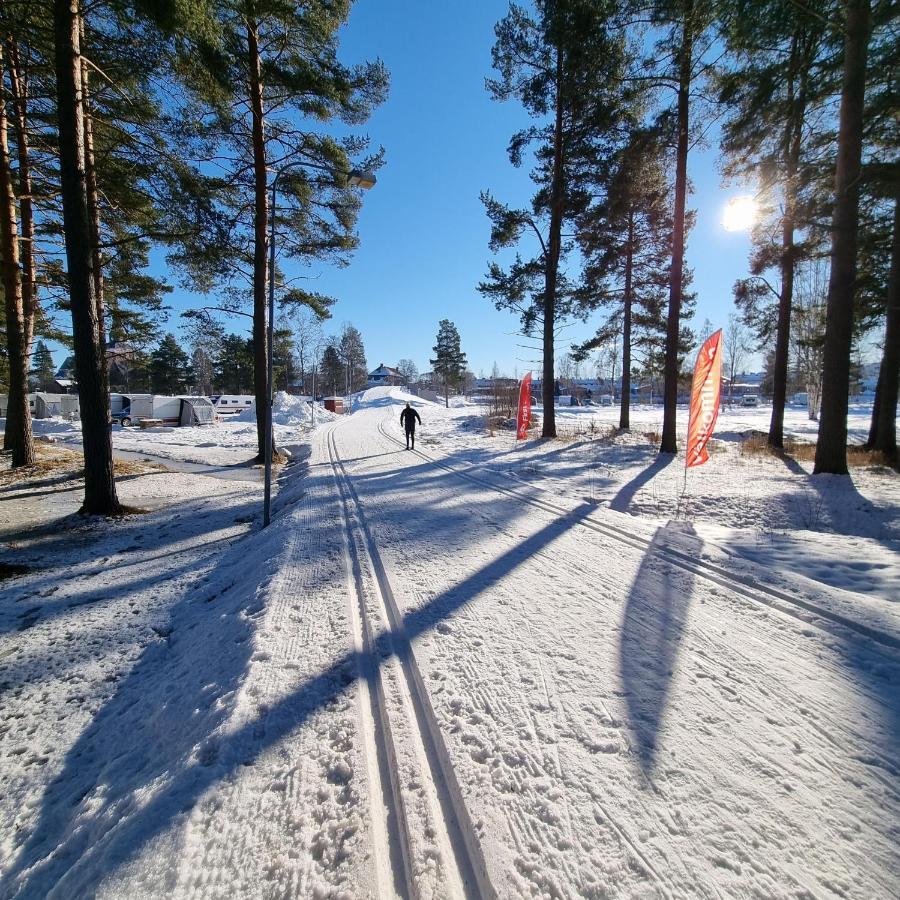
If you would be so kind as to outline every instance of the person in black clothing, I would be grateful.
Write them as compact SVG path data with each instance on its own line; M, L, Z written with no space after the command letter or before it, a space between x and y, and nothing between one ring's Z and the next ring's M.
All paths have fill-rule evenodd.
M410 450L411 443L414 450L415 438L415 428L417 419L421 425L421 419L418 412L410 406L408 401L405 407L401 413L400 420L404 427L406 438L406 449Z

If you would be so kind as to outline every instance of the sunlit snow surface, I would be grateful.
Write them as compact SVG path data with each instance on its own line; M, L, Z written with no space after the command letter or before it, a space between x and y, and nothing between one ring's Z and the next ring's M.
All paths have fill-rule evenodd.
M855 469L852 479L809 475L809 464L739 453L743 434L768 429L769 408L724 411L708 465L685 474L682 458L659 461L649 433L660 431L661 410L636 407L630 434L611 434L619 412L609 408L557 411L566 440L515 442L512 430L486 431L481 408L460 401L448 408L378 388L357 398L354 413L311 428L288 397L276 404L276 440L296 452L279 479L272 526L260 531L261 480L257 468L242 482L219 477L221 467L243 467L257 452L253 420L162 432L114 429L116 448L210 467L208 471L131 475L118 481L122 501L150 511L112 523L75 518L81 492L43 481L0 490L1 562L29 565L29 575L4 581L0 617L0 897L385 897L403 886L382 847L393 826L378 780L377 749L359 672L372 662L359 649L345 523L357 549L373 542L413 647L411 656L465 809L466 834L498 896L891 897L900 893L900 651L797 607L778 610L673 561L667 547L896 640L900 635L900 486L896 472ZM415 751L416 716L404 716L404 675L389 652L378 660L397 745L398 791L409 823L408 876L419 896L453 896L452 856L443 840L428 766ZM357 571L375 634L389 631L368 556ZM418 454L403 450L399 413L406 398L419 408ZM330 433L357 497L341 499L328 451ZM816 432L802 410L790 410L786 430L811 440ZM39 421L35 431L77 442L76 427ZM865 438L868 411L854 409L850 435Z

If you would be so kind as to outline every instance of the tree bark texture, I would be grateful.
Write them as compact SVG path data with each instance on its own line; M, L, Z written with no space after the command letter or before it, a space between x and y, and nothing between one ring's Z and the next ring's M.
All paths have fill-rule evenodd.
M822 406L813 473L847 474L847 423L850 364L856 282L860 180L866 69L871 13L869 0L846 0L845 42L835 184L835 199L832 220L831 261L823 354Z
M678 137L677 142L674 217L664 378L664 413L660 453L677 453L676 427L679 361L680 313L682 304L685 233L685 213L687 186L687 169L689 126L689 94L691 82L693 41L693 1L685 3L683 32L679 66L679 84L677 104Z
M545 269L545 283L543 321L543 372L542 389L543 411L542 438L553 438L557 436L555 420L554 392L556 299L559 261L561 252L561 233L564 201L563 192L563 98L562 94L563 62L562 50L557 50L556 63L556 93L554 134L553 143L554 147L550 204L550 220L547 255Z
M633 293L634 224L634 213L632 209L629 213L628 238L624 279L623 331L622 346L622 382L620 404L620 429L626 430L630 428L630 395L631 383L630 378Z
M4 449L10 452L13 468L34 464L34 452L28 396L28 374L29 346L27 338L19 253L19 239L15 197L12 180L8 140L8 123L6 111L6 96L0 97L0 266L4 291L9 371L9 387L7 417L4 435Z
M267 250L268 198L268 182L263 111L263 91L258 34L258 23L251 17L247 18L247 27L250 103L252 114L252 146L255 192L253 290L253 329L254 389L258 437L258 461L265 459L266 418L271 392L267 377L267 313L266 292L268 271Z
M67 261L84 456L85 494L82 512L89 514L116 515L122 512L116 493L113 465L107 372L104 347L101 341L94 287L85 165L84 128L81 89L81 69L78 0L55 0L53 5L59 141L60 178Z
M796 256L794 239L796 222L797 183L806 101L806 82L809 62L808 55L801 51L801 38L794 34L791 44L788 83L789 116L785 128L783 152L785 178L784 183L784 212L782 220L781 279L773 372L773 405L768 440L768 447L781 450L784 445L784 418L788 375L791 317L793 303Z
M106 348L105 299L99 204L99 197L94 154L93 122L91 111L89 83L89 68L86 60L82 57L80 69L81 77L84 131L86 186L89 217L92 259L92 271L100 341ZM84 20L80 17L80 41L84 42Z
M877 402L873 414L873 427L869 442L872 450L881 452L895 465L898 460L896 429L896 419L900 386L900 198L895 198L891 259L888 287L884 344L879 376Z
M13 35L7 35L7 69L10 82L14 128L18 161L19 209L21 222L20 239L20 260L22 275L22 296L25 326L25 341L28 348L32 348L37 301L36 272L34 248L35 238L34 208L33 203L30 149L28 138L28 106L27 89L19 47Z

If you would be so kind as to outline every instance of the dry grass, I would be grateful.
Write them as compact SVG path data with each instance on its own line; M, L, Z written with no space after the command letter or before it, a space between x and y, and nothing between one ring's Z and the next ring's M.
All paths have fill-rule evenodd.
M786 456L800 462L814 462L816 446L814 443L798 441L790 438L784 441L784 451L776 451L767 445L768 433L754 432L741 442L741 455L754 456ZM847 459L848 467L857 468L875 468L890 467L890 461L881 453L871 452L858 445L852 445L847 447Z
M62 481L75 480L83 478L84 461L82 452L53 444L35 441L35 464L31 466L0 471L0 486L5 486L38 480L51 479ZM114 471L116 476L134 475L154 471L165 471L165 467L155 463L114 461Z

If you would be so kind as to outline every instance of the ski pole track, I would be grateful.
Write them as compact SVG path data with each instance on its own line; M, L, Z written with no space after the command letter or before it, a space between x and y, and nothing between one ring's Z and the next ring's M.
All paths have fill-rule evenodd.
M414 845L423 833L437 844L438 852L430 851L444 868L442 884L433 896L495 897L475 830L469 817L458 782L411 645L404 629L403 618L366 520L364 510L340 456L335 436L336 426L328 430L329 457L342 498L349 548L360 575L355 581L363 638L369 648L387 647L374 662L377 681L382 682L381 690L372 692L386 736L391 728L401 740L391 741L391 751L387 755L388 777L392 780L397 811L405 821L403 834L396 837L406 843L400 852L413 868L416 854ZM383 631L376 636L372 617L366 612L366 596L373 596L376 615L383 623ZM384 691L385 672L392 664L397 672L391 693ZM410 892L418 897L420 886L415 872L409 872ZM419 807L412 811L409 796L418 789ZM362 565L374 578L363 579ZM398 757L405 754L402 764Z
M809 766L811 762L822 771L838 776L852 785L858 785L859 774L863 772L881 783L891 797L897 797L897 789L888 776L879 771L879 767L892 774L896 772L895 767L878 752L868 748L863 754L858 747L866 741L855 730L845 725L845 720L834 716L834 711L823 704L815 701L814 696L806 696L792 689L790 685L779 684L779 689L786 688L792 699L791 706L799 709L800 717L792 717L784 724L790 729L799 726L811 725L822 741L817 752L808 752L816 748L806 748L805 764L801 763L799 768L813 773ZM724 682L736 677L740 684L746 679L733 675L730 670L734 668L734 660L723 657L720 647L715 640L708 640L701 634L704 643L709 643L708 652L701 654L708 665L696 667L705 670L705 677L710 678L715 686L715 692L720 698L717 703L709 706L710 714L719 721L728 709L728 704L738 700L759 716L766 718L772 707L767 707L763 698L770 694L760 685L760 702L746 702L751 695L755 699L755 692L738 698L733 688ZM826 761L827 754L821 751L828 747L839 749L854 765L846 772L836 772ZM722 621L716 620L711 607L695 606L693 614L698 612L709 627L705 629L709 637L719 633ZM790 634L776 629L773 637L779 645L779 653L786 658L796 656ZM757 671L760 662L735 649L736 657L749 665L749 674L758 676L766 673ZM661 553L661 564L680 570L685 576L704 573L688 570L676 560L668 559ZM524 830L520 833L534 835L535 823L522 816L521 811L516 811L516 819ZM877 705L879 700L854 680L854 689ZM815 677L821 679L821 669L812 674L810 666L805 666L803 671L811 687ZM466 682L474 687L473 696L480 698L482 692L473 676ZM789 866L784 871L802 887L806 883L796 876L796 872ZM826 669L846 677L846 670L833 665L825 665ZM431 463L441 466L422 452L414 451L421 458ZM760 645L771 643L751 634L750 638ZM828 728L818 725L817 718L824 718L828 723ZM512 827L513 844L520 847L520 842ZM379 426L383 436L396 443L392 437ZM769 759L769 771L780 771L777 766L772 770L773 760ZM454 474L464 477L464 474L443 465ZM711 675L709 665L718 671L719 675ZM834 839L834 847L840 847L842 842ZM714 597L722 597L714 588L712 592ZM650 547L650 542L642 542L645 550ZM809 626L808 620L799 615L800 620ZM718 895L717 887L713 884L709 887ZM624 842L626 833L622 832L621 836ZM663 881L661 890L667 889ZM540 564L543 571L545 560ZM496 696L493 705L498 705ZM761 745L760 749L764 752L765 746ZM758 801L763 802L763 798L759 796ZM765 757L765 753L761 751L761 757ZM823 630L830 634L830 629ZM487 486L500 490L492 485ZM559 510L561 514L567 511ZM473 669L471 675L476 675ZM642 622L639 627L644 627Z
M379 896L388 897L397 892L410 897L413 892L413 886L406 815L397 775L398 767L393 745L393 735L387 713L387 706L372 639L373 631L368 615L363 579L358 557L351 549L352 532L344 489L336 476L335 481L341 501L344 524L342 531L342 548L355 650L360 660L358 671L360 687L359 712L364 739L364 749L370 789L370 817L372 825L375 878ZM330 434L327 444L330 463L336 470ZM391 864L401 881L398 892L395 878L384 867Z
M900 636L877 629L772 587L761 584L754 579L733 573L707 560L698 560L675 548L656 545L650 540L628 532L615 525L587 517L577 520L576 525L605 535L642 551L650 551L689 572L712 582L759 604L763 604L826 632L833 630L822 622L810 621L797 610L802 610L828 622L851 630L883 646L896 650L900 649ZM558 516L570 516L573 512L546 499L526 495L517 490L494 483L437 460L422 451L414 449L410 451L425 461L463 479L495 491L513 496L519 500ZM382 435L393 443L403 447L403 442L386 431L383 420L378 427Z
M708 562L692 560L679 551L653 545L652 542L602 523L596 523L588 519L575 523L593 531L599 531L644 551L650 550L665 560L692 574L704 577L722 587L731 589L763 606L791 616L808 626L813 625L830 635L831 629L810 621L803 615L783 606L780 601L802 606L851 629L885 646L894 647L900 644L895 636L880 632L804 601L799 601L774 589L754 583L754 591L776 597L776 602L770 602L767 596L757 596L746 588L741 578L737 584L732 584L730 574ZM558 515L569 515L571 511L482 480L436 460L419 450L413 450L420 458L457 476L508 494ZM897 789L878 768L894 775L897 766L876 751L861 752L845 745L841 748L859 760L865 756L877 760L878 766L867 764L864 768L896 795ZM824 707L808 697L803 697L791 691L804 707L815 706L821 716L832 717ZM883 702L858 683L854 687L876 707ZM807 715L807 721L834 745L835 739L813 718ZM780 634L776 631L774 639L787 650L791 641L789 635ZM841 722L839 726L858 746L861 737ZM403 444L385 430L384 420L378 424L381 434L393 443ZM737 648L731 650L750 665L755 665L752 659ZM833 671L838 671L832 664L822 664ZM751 639L759 643L763 642L751 635ZM707 569L716 569L710 574Z
M364 801L353 773L360 769L355 681L349 671L336 672L335 695L321 709L315 696L284 706L285 697L349 652L334 635L347 633L339 597L342 585L333 573L340 531L339 508L319 491L315 508L306 497L291 510L297 524L280 558L265 604L261 599L249 607L248 616L259 621L245 685L238 693L230 728L245 731L245 737L228 751L241 760L240 777L225 779L191 811L174 896L209 898L233 895L309 896L343 891L360 880L359 857L354 848L363 829ZM290 739L266 748L268 730L290 734ZM299 729L291 728L290 721L309 710L309 720ZM248 819L258 823L252 831L243 825Z

